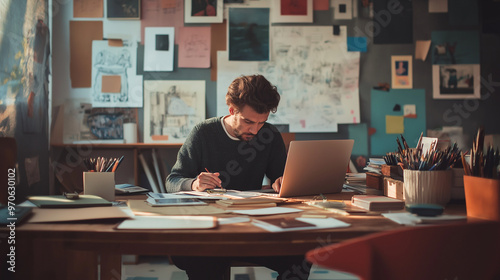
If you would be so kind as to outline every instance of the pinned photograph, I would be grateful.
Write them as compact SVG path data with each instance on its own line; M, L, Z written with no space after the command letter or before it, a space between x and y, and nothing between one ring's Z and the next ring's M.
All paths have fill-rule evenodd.
M436 99L476 99L480 98L480 66L477 64L465 64L461 65L433 65L433 97Z
M221 23L223 20L223 0L185 0L184 13L184 23Z
M412 56L392 56L391 59L392 81L392 88L399 89L410 89L413 87L412 82Z

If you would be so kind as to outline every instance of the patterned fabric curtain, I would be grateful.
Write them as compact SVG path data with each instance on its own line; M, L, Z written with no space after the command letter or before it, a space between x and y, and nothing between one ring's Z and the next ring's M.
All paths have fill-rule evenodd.
M0 5L0 137L15 137L17 144L18 150L16 179L19 183L16 190L16 200L22 201L27 194L48 193L48 116L49 112L48 99L49 93L48 89L49 59L48 0L1 0Z

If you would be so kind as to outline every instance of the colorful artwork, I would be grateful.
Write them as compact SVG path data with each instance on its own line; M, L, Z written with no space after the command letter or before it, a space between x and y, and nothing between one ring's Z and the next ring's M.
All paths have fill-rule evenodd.
M152 80L144 82L145 101L144 114L144 143L183 143L194 126L206 118L205 113L205 81L171 81Z
M228 24L229 31L228 35L229 47L229 60L242 61L269 61L269 50L270 46L269 31L270 26L269 19L269 8L229 8L229 19Z

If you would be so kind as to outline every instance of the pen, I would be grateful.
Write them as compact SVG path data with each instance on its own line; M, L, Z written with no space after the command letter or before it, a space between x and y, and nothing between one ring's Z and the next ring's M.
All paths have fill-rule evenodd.
M209 193L217 193L224 192L225 194L226 190L227 189L222 188L222 187L221 185L220 190L214 190L216 189L208 190L206 191ZM210 172L206 167L204 168L206 172L211 173L213 172Z
M117 168L118 168L122 161L124 157L123 155L118 161L116 161L111 172L115 172Z

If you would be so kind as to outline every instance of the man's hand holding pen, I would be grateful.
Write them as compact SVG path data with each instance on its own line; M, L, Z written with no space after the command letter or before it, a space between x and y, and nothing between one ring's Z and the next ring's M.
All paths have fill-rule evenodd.
M206 170L205 168L206 172L201 172L193 182L191 188L195 191L204 191L209 189L222 188L221 183L222 185L222 182L219 177L220 173L217 172L213 173L209 172L207 168Z

